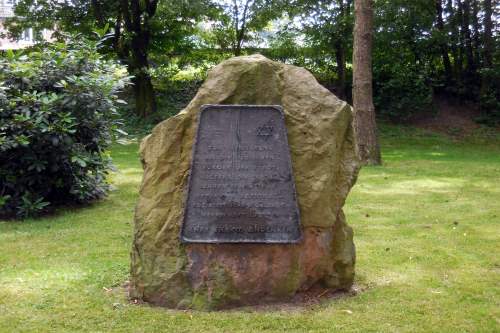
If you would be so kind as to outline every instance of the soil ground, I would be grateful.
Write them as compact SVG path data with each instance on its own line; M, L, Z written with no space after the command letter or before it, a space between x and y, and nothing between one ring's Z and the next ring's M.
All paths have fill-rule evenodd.
M453 137L462 138L471 135L476 131L480 129L482 126L475 121L479 116L479 110L477 105L473 103L443 96L437 96L434 101L434 111L417 117L411 120L411 125L432 132L442 133Z

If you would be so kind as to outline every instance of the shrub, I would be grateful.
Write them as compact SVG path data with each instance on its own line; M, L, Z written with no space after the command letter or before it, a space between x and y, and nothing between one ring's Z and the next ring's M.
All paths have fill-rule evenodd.
M426 111L431 110L433 89L425 80L425 75L418 70L409 66L393 66L387 65L380 69L374 67L374 102L377 112L384 118L397 122L403 122L415 115Z
M482 77L482 85L480 93L479 104L481 113L477 120L480 123L490 126L500 126L500 67L498 66L495 68L488 68L482 69L480 73Z
M117 103L125 103L118 99L117 94L128 82L125 68L99 55L93 42L75 39L66 43L56 43L32 50L25 54L15 55L10 51L5 59L0 59L0 217L23 217L38 214L55 205L73 203L85 203L103 197L109 189L107 175L112 165L106 150L118 128Z

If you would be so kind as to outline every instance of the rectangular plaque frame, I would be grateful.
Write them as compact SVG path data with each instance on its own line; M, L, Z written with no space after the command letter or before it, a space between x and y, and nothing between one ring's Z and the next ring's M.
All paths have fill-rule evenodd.
M282 107L275 105L202 105L199 115L196 136L192 150L192 157L185 200L180 237L181 243L262 243L266 244L285 243L299 243L302 239L302 232L284 115ZM229 179L224 183L213 183L212 179ZM222 153L222 157L213 157L218 153ZM235 182L232 176L236 177L241 182ZM230 154L229 158L223 158L225 154ZM246 173L242 170L248 170L254 171ZM207 151L212 151L214 155L210 155ZM216 164L207 162L213 160Z

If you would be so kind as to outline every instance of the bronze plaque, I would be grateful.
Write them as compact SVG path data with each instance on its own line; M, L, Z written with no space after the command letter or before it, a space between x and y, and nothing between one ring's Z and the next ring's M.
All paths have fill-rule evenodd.
M280 106L212 105L202 106L193 154L181 236L182 242L209 243L297 243L301 238L301 229L283 111Z

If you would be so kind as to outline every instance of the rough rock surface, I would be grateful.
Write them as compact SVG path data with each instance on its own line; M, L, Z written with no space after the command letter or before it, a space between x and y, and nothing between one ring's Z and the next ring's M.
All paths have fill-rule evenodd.
M353 116L351 107L323 88L306 69L274 62L260 55L231 58L213 69L195 97L183 111L156 126L151 134L142 141L140 150L144 171L135 217L135 230L131 259L131 275L130 296L153 304L175 308L216 309L231 306L285 299L318 283L334 289L347 289L351 287L354 275L355 253L352 230L346 223L342 208L348 193L357 178L358 165L353 132ZM284 110L303 231L303 241L298 244L180 244L179 237L193 144L200 107L204 104L247 104L282 105Z

